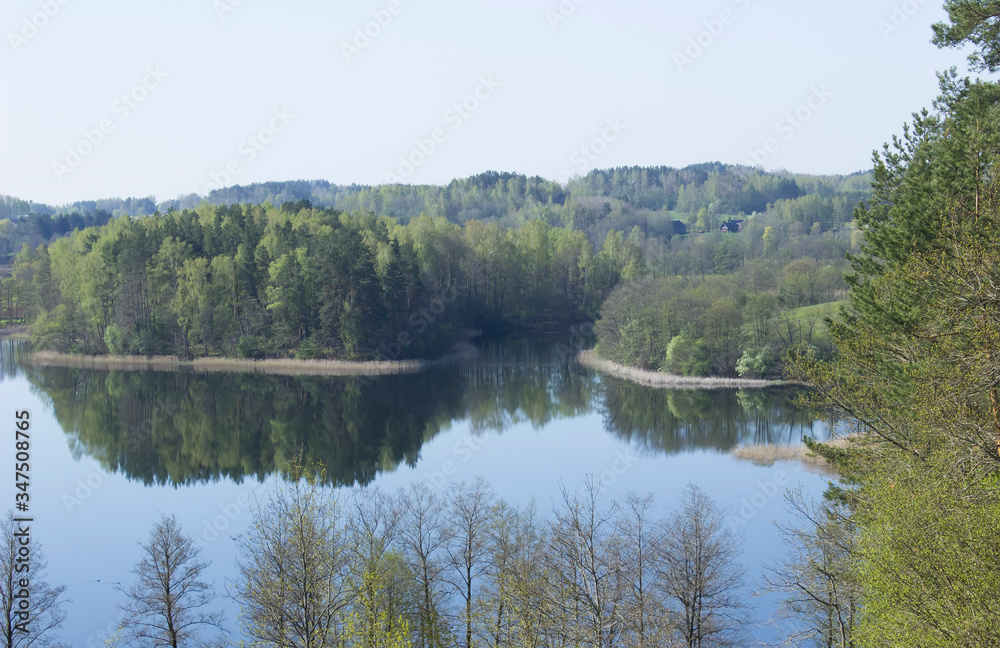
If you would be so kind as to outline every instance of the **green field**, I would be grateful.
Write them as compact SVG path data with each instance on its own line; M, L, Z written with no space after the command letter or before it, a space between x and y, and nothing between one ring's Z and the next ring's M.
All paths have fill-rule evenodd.
M846 306L850 303L844 299L840 301L829 302L787 311L786 315L793 325L799 324L807 330L811 323L813 327L812 341L814 345L822 349L828 349L831 345L829 333L823 319L829 317L835 320L838 316L841 306Z
M836 317L839 313L840 307L849 305L849 301L845 300L830 302L790 310L789 313L795 318L808 318L817 316L821 318L828 317Z

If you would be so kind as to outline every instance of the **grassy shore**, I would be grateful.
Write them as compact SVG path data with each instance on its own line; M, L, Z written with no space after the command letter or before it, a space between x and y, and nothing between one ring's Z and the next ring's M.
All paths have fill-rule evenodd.
M26 326L18 326L16 327L4 327L0 328L0 339L29 339L28 330Z
M337 376L374 376L417 373L430 367L452 362L464 357L460 351L439 360L385 361L355 362L351 361L278 359L260 360L247 360L220 358L202 358L191 360L183 360L175 356L90 356L63 354L50 351L39 351L22 356L22 362L39 366L132 370L175 371L182 369L191 369L202 372L237 372L299 376L304 375Z
M715 389L738 388L762 388L778 386L788 383L777 381L743 379L688 377L668 374L629 367L601 358L593 350L580 352L576 358L583 365L610 375L646 386L673 389Z
M734 448L731 452L732 456L738 460L752 463L759 466L771 466L780 461L793 461L798 462L811 471L832 476L837 474L837 470L823 458L813 453L804 445L779 445L742 446ZM850 438L840 438L823 443L838 448L846 448L850 443Z

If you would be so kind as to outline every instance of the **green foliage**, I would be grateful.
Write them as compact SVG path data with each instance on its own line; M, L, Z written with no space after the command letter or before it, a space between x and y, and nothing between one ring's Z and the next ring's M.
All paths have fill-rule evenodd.
M865 495L872 503L857 517L862 527L857 554L858 576L865 587L864 608L857 639L861 645L883 645L887 640L899 645L933 647L994 645L1000 633L1000 572L995 568L1000 560L1000 493L994 485L963 490L947 475L951 470L943 457L922 464L920 472L901 473L890 465L884 479L865 481Z
M672 338L666 349L662 369L668 373L687 376L707 376L711 366L711 359L708 354L704 343L701 339L695 338L690 329L686 329Z
M940 47L959 47L969 44L977 46L968 58L974 70L988 70L994 72L1000 68L1000 2L993 0L946 0L945 9L948 13L949 22L934 24L934 42Z
M295 358L303 360L314 360L321 357L321 348L312 339L308 339L303 341L294 352Z
M118 325L113 323L106 328L104 336L104 341L109 353L113 355L123 355L125 352L125 345L124 336Z
M774 351L767 345L757 349L746 349L735 367L737 375L743 378L757 378L769 375L772 371L775 359Z
M19 252L12 275L3 285L10 315L36 321L35 339L39 347L69 352L196 356L385 359L432 356L446 352L463 330L476 327L568 323L592 317L613 287L646 274L640 233L609 232L599 249L585 235L533 219L514 229L472 220L461 227L441 217L421 216L404 225L365 213L350 215L301 203L282 207L218 207L114 221L105 227L76 232L45 247Z
M790 375L815 386L818 403L856 418L860 433L849 449L831 452L841 469L842 483L832 487L827 497L850 506L858 530L853 572L861 591L861 615L852 639L860 646L993 646L1000 635L996 562L1000 559L1000 516L996 486L1000 465L1000 320L996 291L1000 270L995 234L1000 223L1000 187L992 171L1000 157L1000 85L961 78L954 72L941 76L941 93L933 112L924 110L876 159L873 200L855 213L865 240L851 256L850 303L829 329L837 353L833 362L822 362L811 353L797 352ZM978 47L971 58L978 69L997 70L997 3L983 0L947 1L950 24L935 25L935 40L941 47L970 43Z
M238 358L243 359L259 359L263 357L262 342L257 336L251 335L239 337L236 349Z
M781 376L787 350L811 345L825 355L831 351L822 317L831 310L830 305L816 306L809 310L789 310L778 296L770 292L755 293L750 286L741 287L740 281L749 283L745 277L707 277L702 279L682 278L647 279L624 284L612 292L602 307L601 316L595 326L598 354L622 364L687 376L738 376L773 378Z
M781 176L721 165L698 165L681 170L629 168L594 172L563 187L537 178L491 172L443 186L336 187L322 182L269 183L219 190L204 203L197 196L165 204L156 212L140 199L107 208L151 215L73 231L42 225L41 246L20 252L10 278L0 280L0 318L38 323L40 345L65 351L151 355L381 359L434 356L446 353L463 330L511 326L548 326L595 318L614 288L645 278L731 276L742 294L768 292L780 296L787 308L839 298L843 254L854 243L844 207L865 196L865 174L848 177ZM692 317L677 325L658 303L638 306L617 342L601 340L609 355L639 366L661 365L667 344ZM743 353L738 316L744 297L730 293L714 312L723 318L695 322L716 374L731 375ZM744 231L722 236L716 228L728 212L745 220ZM699 213L708 234L681 236L677 220L696 220ZM21 219L0 227L0 235L20 231ZM772 341L777 372L785 344ZM88 204L67 208L68 218Z

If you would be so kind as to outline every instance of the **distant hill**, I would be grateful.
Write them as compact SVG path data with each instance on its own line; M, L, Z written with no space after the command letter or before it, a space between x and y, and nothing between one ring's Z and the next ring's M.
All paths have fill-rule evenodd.
M203 195L193 194L157 203L154 197L112 198L53 206L0 195L0 263L6 263L25 243L33 247L78 228L106 223L111 217L148 215L209 205L301 203L351 212L362 211L388 216L404 224L423 213L461 223L471 220L496 221L508 226L539 218L550 224L588 230L597 239L611 229L627 230L637 226L648 235L670 236L675 233L674 220L679 220L695 231L716 226L730 217L775 209L785 210L785 219L809 225L819 222L825 230L850 221L855 206L870 195L871 172L826 176L761 171L754 168L716 163L695 164L681 169L666 167L621 167L597 170L562 184L536 176L490 171L442 185L337 185L325 180L278 181L228 187Z

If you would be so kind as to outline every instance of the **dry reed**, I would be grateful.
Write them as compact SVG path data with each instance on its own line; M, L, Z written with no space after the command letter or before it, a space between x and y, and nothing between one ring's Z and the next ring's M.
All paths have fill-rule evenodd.
M327 360L307 360L285 359L247 360L220 358L200 358L192 360L182 360L176 356L90 356L65 354L49 351L41 351L27 354L22 358L22 362L39 366L51 366L79 368L172 371L187 369L204 372L235 372L288 375L361 376L406 374L419 372L433 366L451 362L452 357L431 361L380 361L362 362Z
M592 369L645 386L673 389L715 389L738 388L765 388L783 385L788 383L776 381L745 379L690 377L673 375L655 371L644 370L625 366L599 357L593 350L580 352L577 356L579 363Z
M27 326L18 326L16 327L10 327L0 328L0 339L28 339L28 330Z
M836 468L820 456L813 453L804 445L779 445L738 446L731 451L732 456L740 461L747 461L759 466L771 466L780 461L796 461L802 464L806 469L828 475L837 475ZM824 442L824 444L839 448L846 448L850 443L850 438L841 438Z

